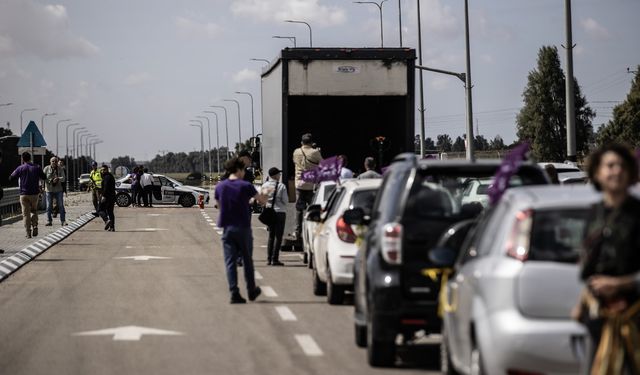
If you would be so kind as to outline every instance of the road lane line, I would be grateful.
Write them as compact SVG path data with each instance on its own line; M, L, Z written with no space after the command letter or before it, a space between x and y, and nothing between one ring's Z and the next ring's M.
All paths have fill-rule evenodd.
M297 318L289 308L290 307L284 306L276 306L275 308L278 313L283 321L297 321Z
M295 338L305 354L308 356L322 356L324 354L311 335L305 334L295 334Z
M216 227L217 225L214 223L209 223L210 226Z
M215 231L220 235L224 234L223 233L223 231Z
M278 295L272 287L268 286L261 286L261 288L263 292L266 297L277 297Z
M258 271L254 271L255 276L254 276L256 280L262 280L263 278L263 277Z

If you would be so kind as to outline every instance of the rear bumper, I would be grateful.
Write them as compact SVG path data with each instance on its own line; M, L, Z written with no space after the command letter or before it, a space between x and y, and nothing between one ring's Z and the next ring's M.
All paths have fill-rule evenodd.
M371 292L373 300L372 307L374 310L369 312L381 321L379 334L390 339L398 333L405 331L412 331L425 330L427 334L432 333L440 333L442 325L442 320L438 315L438 305L436 301L411 301L404 298L402 289L399 287L393 287L389 288L377 288Z

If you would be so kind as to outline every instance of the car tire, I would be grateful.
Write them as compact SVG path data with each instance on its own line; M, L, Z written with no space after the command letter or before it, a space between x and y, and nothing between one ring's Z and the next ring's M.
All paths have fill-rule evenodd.
M440 363L441 373L447 375L460 375L455 369L452 364L451 358L448 346L448 339L445 334L443 328L443 332L440 347Z
M354 323L355 335L355 340L356 346L360 348L364 348L367 347L367 325L363 326L359 325L356 323Z
M315 265L313 265L312 270L313 285L312 283L313 290L313 294L316 296L322 296L326 295L327 291L327 287L326 283L322 282L319 278Z
M340 285L336 285L332 280L331 270L328 263L326 267L327 269L327 302L331 305L341 305L344 303L345 291L345 287Z
M132 201L132 199L130 195L126 193L122 192L116 195L116 199L115 200L118 207L127 207L131 205Z
M369 315L367 323L367 329L366 333L367 339L367 357L369 365L373 367L392 367L395 363L396 346L394 340L381 339L375 335L377 328L381 323L377 321L376 317Z
M195 197L192 196L194 195L188 194L184 194L179 198L179 202L178 202L181 206L186 208L194 206L196 203Z

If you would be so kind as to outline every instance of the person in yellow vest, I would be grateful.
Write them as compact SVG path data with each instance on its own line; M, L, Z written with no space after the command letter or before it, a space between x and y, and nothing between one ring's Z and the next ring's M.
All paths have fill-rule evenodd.
M95 209L94 215L98 216L97 215L99 204L101 200L102 194L102 176L100 171L97 167L97 162L93 161L92 164L92 168L90 174L90 179L91 181L90 186L92 195L92 199L93 205Z

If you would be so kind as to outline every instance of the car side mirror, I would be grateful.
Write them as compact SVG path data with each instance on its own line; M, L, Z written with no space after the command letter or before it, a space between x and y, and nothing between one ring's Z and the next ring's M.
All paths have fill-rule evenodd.
M343 219L346 224L353 225L368 225L370 222L370 216L365 214L364 210L361 208L355 208L347 210L343 213Z
M321 220L321 213L322 211L321 206L316 204L317 205L312 205L308 207L305 216L307 220L314 222L320 222Z
M449 248L445 247L436 247L429 251L428 258L435 266L444 268L448 268L453 266L455 262L457 257L457 253L453 250Z

